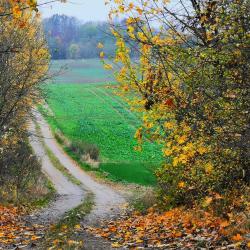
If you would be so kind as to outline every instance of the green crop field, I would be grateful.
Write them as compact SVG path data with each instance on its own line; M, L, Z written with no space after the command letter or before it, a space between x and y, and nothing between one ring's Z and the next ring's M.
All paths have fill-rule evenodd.
M48 120L53 129L59 129L72 141L82 141L87 143L96 145L100 151L100 167L98 171L108 173L108 178L118 181L148 185L153 185L155 182L154 171L161 163L161 150L159 145L146 142L141 153L134 150L134 148L137 144L134 136L136 129L140 126L141 122L137 115L131 112L126 104L118 97L113 93L113 89L106 87L107 83L78 84L66 83L55 83L47 85L49 95L47 99L48 103L54 114L54 117L48 117Z
M53 81L56 83L74 83L78 84L108 82L114 82L114 78L111 72L104 69L102 64L99 59L84 59L80 60L61 60L53 61L51 65L51 73L57 75Z

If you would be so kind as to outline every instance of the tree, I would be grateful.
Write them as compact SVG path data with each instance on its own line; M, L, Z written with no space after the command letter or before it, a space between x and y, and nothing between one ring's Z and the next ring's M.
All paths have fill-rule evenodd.
M188 203L192 199L200 198L218 193L223 194L230 188L250 181L249 158L250 121L249 110L249 83L250 55L249 51L250 3L246 0L226 0L220 1L204 0L176 1L172 4L167 0L143 0L136 4L117 0L111 1L111 22L116 15L126 16L126 27L117 28L113 25L113 33L117 40L117 49L114 61L122 65L117 75L117 80L121 85L124 96L132 106L143 113L144 126L137 131L136 136L141 144L145 135L163 145L163 151L166 161L157 174L162 193L162 200L170 204ZM131 60L131 51L129 47L131 41L137 43L140 55L140 61Z
M69 48L71 43L75 41L79 28L79 24L77 19L73 17L69 17L65 15L53 15L52 17L44 20L43 23L44 28L46 36L49 46L51 55L53 59L66 59L68 55L67 56L68 48Z
M82 23L78 20L72 17L67 16L63 15L55 15L51 17L44 20L43 24L45 31L46 36L52 59L72 59L72 55L70 52L70 47L74 48L78 47L77 50L79 50L79 55L77 55L77 58L98 58L99 52L97 46L99 42L103 43L105 46L105 54L109 55L114 56L115 52L115 40L110 30L108 22L90 22Z
M69 48L69 58L72 59L78 59L80 55L79 56L80 50L80 49L78 45L76 44L71 44Z
M4 6L0 11L0 18L8 16L11 16L17 19L21 16L23 12L27 10L30 11L34 11L38 13L38 7L41 6L47 5L56 2L60 2L64 3L67 1L65 0L50 0L43 2L39 4L38 5L37 0L21 0L23 1L15 0L11 0L5 1L1 0L1 5L5 5Z
M0 9L5 13L14 13L9 15L5 15L1 17L0 28L0 112L0 158L4 157L9 151L14 149L17 144L24 139L24 135L26 135L27 123L30 116L32 107L39 99L39 84L46 79L46 73L48 69L49 57L48 51L39 20L39 17L25 4L20 5L18 8L24 11L15 11L16 5L12 5L17 1L0 1ZM0 169L6 167L1 164Z

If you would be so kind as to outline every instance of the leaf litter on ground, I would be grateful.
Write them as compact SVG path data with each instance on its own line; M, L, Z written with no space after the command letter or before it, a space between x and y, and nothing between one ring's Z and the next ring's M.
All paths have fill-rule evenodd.
M248 232L242 228L236 228L234 225L235 219L227 219L221 218L203 210L178 208L168 211L164 213L160 213L151 208L146 215L135 212L123 216L117 220L109 221L104 221L99 228L88 227L87 230L93 234L100 236L112 242L112 247L115 248L123 247L135 249L153 248L166 249L249 249L250 243L250 239L244 238L244 237Z
M45 231L45 226L36 224L30 225L30 223L24 219L27 214L24 208L11 207L11 206L7 207L0 205L0 249L18 249L23 248L27 246L35 246L37 241L44 237Z
M150 208L146 214L142 214L138 212L130 212L121 216L116 219L105 221L97 228L90 227L83 224L77 224L72 228L68 228L68 226L63 224L60 226L60 230L55 230L57 235L50 244L50 249L59 249L61 245L66 245L71 249L81 249L84 241L80 241L77 235L82 231L86 231L98 237L102 237L106 240L110 241L113 248L117 248L124 247L134 249L154 248L167 249L250 249L250 237L250 233L241 227L236 227L235 224L240 224L241 216L236 217L231 214L229 214L227 219L221 218L203 210L178 208L162 213L157 212L154 208ZM24 219L27 214L25 210L15 207L8 207L0 206L0 249L21 249L30 246L37 246L47 230L43 225L30 224ZM50 226L52 231L54 226Z

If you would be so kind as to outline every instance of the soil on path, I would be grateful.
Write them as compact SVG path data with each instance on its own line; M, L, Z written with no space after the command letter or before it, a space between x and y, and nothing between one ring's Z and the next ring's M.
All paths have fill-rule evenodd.
M42 116L38 112L36 115L36 120L40 127L41 131L41 135L46 145L53 153L57 157L60 162L70 173L73 176L77 179L82 183L84 189L93 193L94 195L94 202L95 206L89 215L85 219L85 223L92 225L98 224L99 220L111 218L115 216L120 212L121 208L126 202L126 201L117 191L106 185L96 182L91 176L86 173L67 155L65 153L61 147L56 141L53 136L49 126ZM52 176L52 181L57 180L57 176ZM71 185L64 183L64 188Z
M34 152L41 161L42 169L45 174L53 184L57 192L57 196L55 200L51 202L49 206L29 216L28 221L38 224L49 224L56 223L65 213L81 204L84 198L86 192L78 186L72 183L57 169L54 166L47 155L42 142L43 138L39 138L36 134L35 127L34 123L32 121L30 128L31 134L30 139L30 143L34 151Z

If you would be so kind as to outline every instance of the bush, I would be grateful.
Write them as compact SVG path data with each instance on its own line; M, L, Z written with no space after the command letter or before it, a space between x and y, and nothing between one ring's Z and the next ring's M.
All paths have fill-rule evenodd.
M0 202L21 202L30 200L34 200L41 197L49 192L47 188L45 183L46 181L41 171L41 166L38 160L35 155L33 155L31 147L29 145L27 140L23 140L22 142L18 142L16 146L12 148L5 148L0 154L0 195Z
M91 157L89 158L95 161L98 161L99 155L99 150L97 146L90 144L85 143L81 141L74 141L76 142L72 142L69 148L74 153L81 158L84 158L88 156Z
M129 198L129 202L136 211L139 211L143 213L146 213L148 209L152 207L157 204L157 196L156 192L152 188L146 187L140 187L139 189L135 188L135 190L133 193L132 197Z

